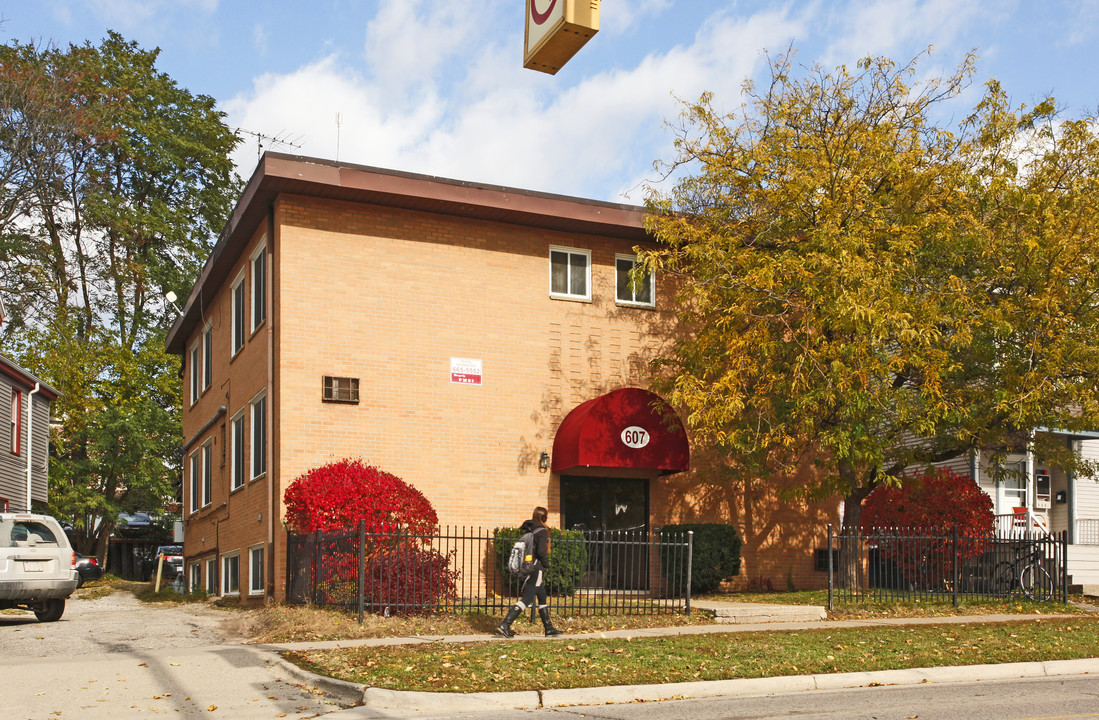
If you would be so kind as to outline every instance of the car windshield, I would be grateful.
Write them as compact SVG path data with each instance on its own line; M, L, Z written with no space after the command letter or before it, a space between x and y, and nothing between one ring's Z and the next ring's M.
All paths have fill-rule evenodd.
M182 546L160 546L158 549L158 554L166 555L182 555Z

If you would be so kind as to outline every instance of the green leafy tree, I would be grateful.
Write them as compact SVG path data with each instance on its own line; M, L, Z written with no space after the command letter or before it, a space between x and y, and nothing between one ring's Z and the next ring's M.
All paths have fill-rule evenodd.
M191 286L231 208L240 185L228 156L238 141L210 97L189 93L156 67L157 51L145 51L112 31L98 46L41 47L27 43L0 47L0 249L0 290L13 317L2 338L3 348L64 393L54 407L59 426L53 434L49 510L73 525L79 551L101 554L119 512L168 508L179 495L179 359L164 352L164 335L172 317L161 296L169 289L182 294Z
M796 70L788 54L773 63L770 82L761 92L749 83L741 110L726 116L715 110L710 94L686 108L672 170L681 176L670 192L650 194L651 228L661 246L643 254L642 273L654 267L678 277L679 327L671 352L657 363L660 387L685 409L697 440L714 445L760 476L780 471L804 479L799 489L808 497L843 496L845 532L858 530L862 500L878 486L902 482L904 468L937 462L978 447L1008 451L1032 443L1043 457L1082 470L1088 465L1059 442L1031 432L1036 428L1090 429L1099 426L1099 353L1085 340L1098 332L1097 162L1095 125L1085 120L1054 124L1053 102L1013 111L994 81L974 114L955 128L942 124L974 71L970 56L949 76L916 81L917 61L899 68L885 58L867 58L855 68Z

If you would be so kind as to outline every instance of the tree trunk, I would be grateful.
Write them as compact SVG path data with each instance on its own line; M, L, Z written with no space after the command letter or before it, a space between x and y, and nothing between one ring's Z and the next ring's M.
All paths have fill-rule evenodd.
M877 485L877 470L869 472L869 477L861 480L852 468L841 468L841 475L847 482L848 492L844 498L844 505L840 536L840 546L839 575L841 586L849 592L855 592L863 589L860 580L861 556L859 539L862 503Z

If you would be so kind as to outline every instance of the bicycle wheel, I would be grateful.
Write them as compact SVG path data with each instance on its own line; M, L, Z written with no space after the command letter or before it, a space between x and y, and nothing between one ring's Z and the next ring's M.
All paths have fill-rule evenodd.
M1002 561L996 565L991 576L991 581L990 594L999 597L1005 597L1009 595L1015 587L1015 567L1013 563L1006 561Z
M1053 581L1046 569L1037 564L1028 564L1023 569L1020 575L1020 585L1026 597L1034 601L1044 602L1049 600L1053 593Z

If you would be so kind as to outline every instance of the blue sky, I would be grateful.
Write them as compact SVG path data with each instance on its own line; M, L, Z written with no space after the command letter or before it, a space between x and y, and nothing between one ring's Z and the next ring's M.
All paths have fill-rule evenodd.
M664 124L678 120L678 98L690 100L709 89L723 108L736 109L743 79L759 76L766 67L765 53L776 54L793 45L800 64L849 65L870 53L904 62L933 45L935 54L920 63L922 74L951 70L969 49L978 51L977 81L957 109L959 116L975 102L985 79L999 78L1015 103L1032 103L1053 94L1069 116L1094 116L1099 105L1099 0L793 0L786 2L695 0L602 0L600 32L555 76L522 69L524 0L309 0L21 0L0 11L2 41L98 42L110 28L148 48L161 47L160 68L193 92L214 96L234 127L296 140L301 149L274 148L327 159L337 157L337 112L340 160L454 178L614 201L643 202L645 183L656 180L653 161L672 159L672 136ZM248 138L235 157L241 175L248 177L256 161L256 141Z

